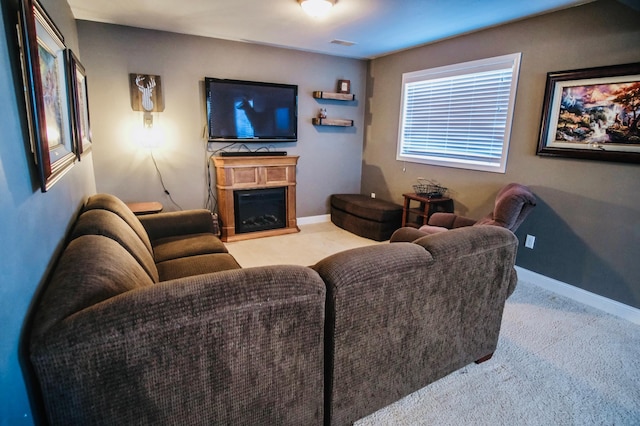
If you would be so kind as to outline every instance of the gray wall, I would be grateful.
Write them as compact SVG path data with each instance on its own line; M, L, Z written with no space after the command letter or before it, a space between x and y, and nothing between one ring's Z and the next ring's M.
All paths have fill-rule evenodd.
M0 289L0 425L34 424L35 420L32 415L23 370L25 364L20 349L22 331L31 306L39 291L48 272L58 254L69 225L87 196L96 192L91 154L86 156L46 193L41 193L39 187L32 158L24 132L26 125L15 28L18 5L17 0L2 1L0 28L4 37L0 44L0 113L2 125L0 154ZM64 35L67 45L79 54L76 24L65 0L43 0L42 3Z
M126 201L160 200L168 211L177 209L164 194L148 151L137 144L137 135L142 127L142 113L133 111L130 105L128 73L141 73L161 75L166 109L154 117L154 127L161 127L164 135L164 146L153 151L167 188L177 203L183 208L203 207L206 197L206 145L203 133L206 121L203 86L204 76L294 84L299 85L299 139L297 143L272 144L275 148L300 156L297 172L297 217L327 214L328 195L338 192L358 192L360 188L363 129L366 62L284 49L83 21L78 21L78 29L84 64L88 73L97 191L113 193ZM357 101L349 104L335 102L321 103L311 97L314 90L335 91L338 79L349 79ZM321 106L326 107L330 117L354 119L354 128L314 127L310 122ZM264 145L252 144L251 150ZM218 149L226 144L216 143Z
M597 2L390 55L372 61L369 66L367 125L363 158L362 193L376 192L380 196L401 203L403 192L411 192L417 177L431 178L450 188L458 213L477 218L491 211L496 192L502 185L514 181L529 185L539 197L539 206L518 231L522 245L527 232L537 237L534 250L520 247L517 264L525 268L635 307L640 306L640 165L542 157L536 156L536 152L547 72L601 66L640 61L640 13L613 0L602 0ZM500 55L522 51L522 59L506 174L499 174L398 162L395 158L402 73Z
M18 0L2 0L0 25L5 36L0 48L0 115L3 121L0 148L0 325L0 425L33 424L20 346L22 330L32 304L60 250L66 231L86 197L96 191L93 164L94 159L99 191L112 192L128 200L160 199L169 210L174 208L163 194L148 153L134 144L143 117L130 109L127 76L130 71L162 75L167 109L156 120L165 130L166 145L155 153L167 187L183 208L202 207L205 195L204 111L201 80L206 76L277 81L300 84L300 142L282 148L301 157L298 169L298 216L327 214L327 195L336 192L377 192L379 197L401 202L401 193L408 192L418 176L434 178L452 189L458 211L477 218L489 211L496 191L507 182L518 181L531 185L539 197L539 206L518 234L531 233L537 237L535 250L520 249L518 262L521 266L640 308L640 190L640 167L636 165L536 157L536 149L546 72L627 62L640 61L640 15L615 1L607 0L372 60L367 75L366 62L259 46L84 22L75 23L65 0L42 0L71 47L87 68L95 148L47 193L40 193L32 159L24 136L25 120L14 28ZM503 175L412 164L395 162L400 80L403 72L515 52L524 52L507 173ZM312 90L331 90L339 78L350 79L358 100L354 105L320 104L311 98ZM326 106L331 116L355 119L355 129L314 128L309 122L320 106Z

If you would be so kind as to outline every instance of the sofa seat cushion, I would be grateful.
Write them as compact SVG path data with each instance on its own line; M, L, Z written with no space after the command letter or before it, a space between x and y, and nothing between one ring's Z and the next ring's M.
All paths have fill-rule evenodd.
M153 250L155 262L158 263L174 259L205 254L222 253L227 253L227 250L221 240L214 235L209 233L200 233L187 235L169 237L157 240L153 242Z
M161 281L166 281L174 279L235 269L241 269L241 267L230 253L216 253L214 254L204 254L175 259L165 261L157 264L158 271Z
M381 199L371 198L361 194L333 194L331 197L331 206L356 216L378 222L385 222L401 220L403 210L401 206Z

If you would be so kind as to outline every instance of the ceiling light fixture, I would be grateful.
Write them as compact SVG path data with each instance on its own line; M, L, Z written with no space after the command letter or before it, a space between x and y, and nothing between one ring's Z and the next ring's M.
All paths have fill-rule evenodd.
M315 18L320 18L325 16L330 10L337 1L338 0L298 0L303 10L309 15Z

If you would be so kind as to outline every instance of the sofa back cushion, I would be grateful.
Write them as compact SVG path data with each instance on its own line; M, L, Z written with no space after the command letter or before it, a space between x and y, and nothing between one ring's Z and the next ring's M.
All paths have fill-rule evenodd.
M71 233L70 239L74 239L83 235L103 235L116 241L126 249L140 264L154 282L159 282L159 274L153 257L137 233L118 215L108 210L96 209L86 211L80 215Z
M83 235L71 241L63 253L40 301L34 320L32 331L32 341L36 342L59 322L86 308L122 293L139 288L153 285L153 281L132 255L117 242L108 237L95 235Z
M153 254L152 246L148 234L140 221L130 209L126 205L122 200L110 194L97 194L90 197L85 205L84 210L101 209L108 210L118 215L136 232L151 254Z

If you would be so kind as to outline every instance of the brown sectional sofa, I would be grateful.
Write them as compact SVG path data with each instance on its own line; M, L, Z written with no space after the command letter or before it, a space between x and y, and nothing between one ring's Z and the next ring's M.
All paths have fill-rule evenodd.
M30 331L30 356L50 424L218 424L347 425L475 360L485 358L496 349L503 307L516 282L514 266L517 241L511 231L490 226L464 228L407 242L388 243L337 253L310 267L286 265L242 269L214 235L209 211L197 210L135 217L118 198L102 194L90 198L70 234L68 243L36 308Z
M91 196L71 232L70 238L36 311L31 332L31 359L41 388L46 413L50 424L70 425L105 424L321 424L323 412L323 357L325 285L315 272L300 265L242 269L214 234L211 213L202 209L136 218L119 199L106 195Z

